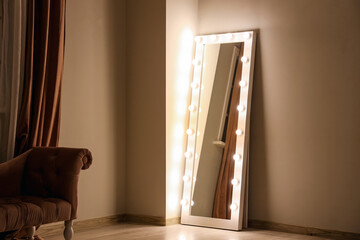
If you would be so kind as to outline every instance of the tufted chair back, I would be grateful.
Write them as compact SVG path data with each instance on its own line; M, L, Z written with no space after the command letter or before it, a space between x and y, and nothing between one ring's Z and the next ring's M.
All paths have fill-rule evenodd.
M78 185L80 170L82 169L86 169L92 164L92 157L90 151L86 149L82 149L50 147L45 148L35 147L30 150L24 168L23 182L21 191L23 195L36 196L50 198L60 198L67 201L71 204L71 219L77 218L78 196Z

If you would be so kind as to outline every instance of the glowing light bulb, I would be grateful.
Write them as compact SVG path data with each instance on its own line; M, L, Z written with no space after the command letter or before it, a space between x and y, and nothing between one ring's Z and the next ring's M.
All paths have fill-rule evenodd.
M243 36L244 36L245 39L250 39L251 37L251 33L247 32L245 32Z
M194 38L196 39L195 40L197 43L201 43L203 39L201 38L203 37L198 36Z
M245 80L241 80L239 83L240 87L246 87L247 86L247 82Z
M192 61L193 65L198 66L201 64L201 60L197 59L195 59Z
M187 206L188 204L188 200L184 199L183 198L180 202L181 205L183 206Z
M191 136L192 134L193 136L194 132L193 130L189 128L189 129L186 130L187 135Z
M246 107L242 104L237 106L237 110L241 112L245 111Z
M236 162L237 161L241 159L241 156L237 154L235 154L234 156L233 154L233 158Z
M194 201L191 201L191 206L194 206Z
M237 129L236 131L236 135L242 135L243 133L244 132L240 129Z
M189 151L188 151L184 153L184 155L186 158L190 158L192 155L193 154Z
M250 60L245 56L244 55L241 59L241 61L244 63L246 63Z
M237 210L238 207L236 203L234 203L230 205L230 209L233 211Z
M210 41L216 41L217 40L217 36L216 35L212 35L209 37Z
M190 86L192 87L190 88L197 89L199 87L199 83L195 82L192 82Z
M183 181L186 182L190 181L191 177L188 175L184 175L183 177Z
M196 111L196 106L194 105L190 105L188 108L188 110L192 112Z
M232 178L232 182L231 180L232 185L237 186L239 184L239 180L234 178L233 180Z

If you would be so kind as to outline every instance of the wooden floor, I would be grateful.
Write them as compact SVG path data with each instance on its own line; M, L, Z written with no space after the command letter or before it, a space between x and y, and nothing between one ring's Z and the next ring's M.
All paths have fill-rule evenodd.
M240 232L214 229L181 225L173 225L165 227L161 226L141 225L135 224L120 224L76 232L73 240L135 240L133 239L142 240L289 240L293 239L300 240L324 240L325 238L314 237L310 236L285 233L272 231L252 229ZM62 236L46 236L44 240L63 240Z

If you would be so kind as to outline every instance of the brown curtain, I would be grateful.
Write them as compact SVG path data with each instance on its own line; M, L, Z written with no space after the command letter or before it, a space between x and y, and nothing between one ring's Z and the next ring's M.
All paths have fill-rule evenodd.
M236 131L238 123L238 114L237 107L239 103L240 97L240 88L239 83L241 79L242 65L240 59L242 55L242 49L238 59L234 82L230 102L230 106L228 116L228 120L226 133L225 146L222 160L220 170L219 176L216 189L215 196L213 211L213 218L231 219L231 211L230 207L232 200L232 191L233 187L231 182L234 176L234 163L233 156L236 150Z
M66 0L28 0L25 64L25 76L21 103L17 127L16 136L15 157L34 146L57 146L59 135L60 113L60 98L64 56L65 30L65 8Z

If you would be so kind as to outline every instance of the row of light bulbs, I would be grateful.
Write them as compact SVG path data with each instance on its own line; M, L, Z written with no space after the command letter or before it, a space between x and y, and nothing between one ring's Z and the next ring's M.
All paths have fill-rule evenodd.
M251 33L245 32L246 33L228 34L224 34L219 36L215 35L205 36L199 36L194 39L198 43L215 43L221 40L230 41L236 38L240 38L242 37L247 40L251 38ZM195 67L200 67L202 63L201 59L194 59L192 62ZM194 90L198 90L200 83L193 81L190 86ZM244 112L246 109L246 105L241 104L236 107L239 112ZM192 179L190 175L187 174L183 176L183 182L188 182ZM193 112L197 111L197 105L190 105L188 108L189 111ZM242 156L238 154L234 154L232 158L236 161L240 161L242 158ZM234 178L231 182L233 186L237 186L241 183L238 179ZM189 204L189 200L183 198L180 202L182 206L186 206ZM230 204L230 209L235 212L238 208L238 205L235 203ZM191 136L196 132L190 128L186 130L186 135ZM186 160L193 156L192 152L188 151L184 153ZM247 85L247 83L244 79L239 82L240 87L245 88ZM244 64L249 62L249 57L244 56L240 58ZM237 128L236 133L239 137L244 134L243 130ZM191 200L189 205L193 206L195 202ZM195 183L196 179L194 176L193 180ZM199 130L196 135L199 136ZM195 158L197 158L197 154L195 154ZM200 107L198 111L201 111ZM203 85L202 88L203 90Z
M219 35L201 36L196 37L195 40L198 43L203 43L201 42L210 43L215 43L221 41L219 40L225 41L240 40L244 39L247 40L251 39L251 33L247 32L243 32L245 33L241 33L231 34L231 33Z

